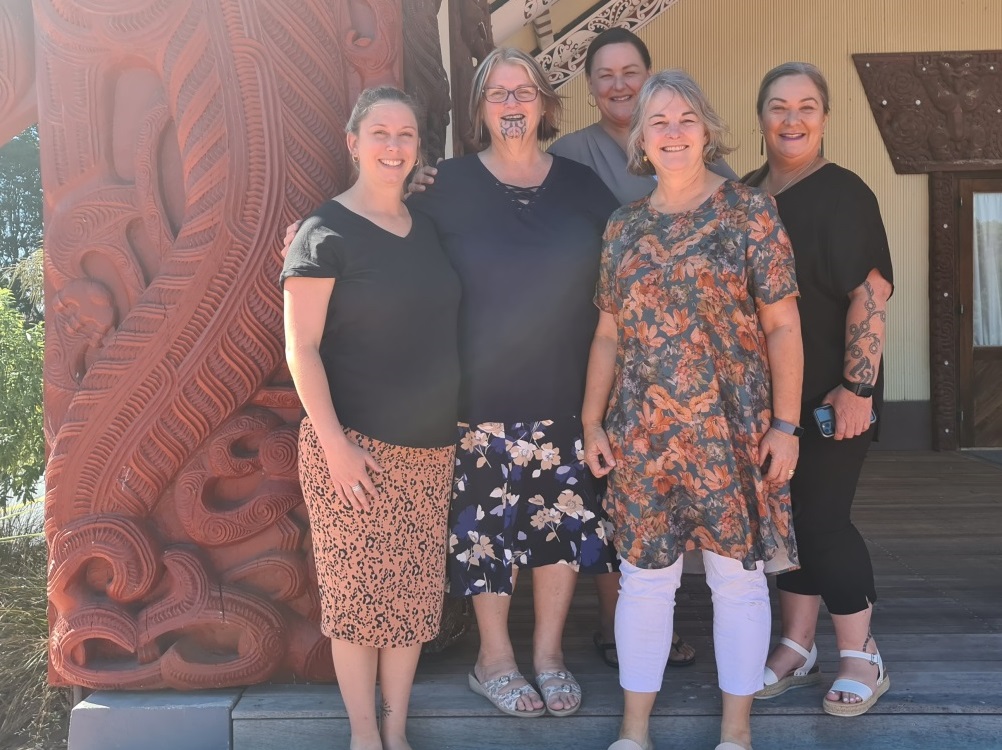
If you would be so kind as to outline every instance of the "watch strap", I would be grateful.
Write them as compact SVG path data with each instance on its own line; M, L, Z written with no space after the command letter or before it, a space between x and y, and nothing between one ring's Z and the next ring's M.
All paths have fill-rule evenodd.
M857 396L865 398L873 396L874 386L869 384L852 382L843 377L841 383L842 387Z
M804 428L782 419L776 417L772 417L771 422L771 427L776 430L796 437L801 437L804 433Z

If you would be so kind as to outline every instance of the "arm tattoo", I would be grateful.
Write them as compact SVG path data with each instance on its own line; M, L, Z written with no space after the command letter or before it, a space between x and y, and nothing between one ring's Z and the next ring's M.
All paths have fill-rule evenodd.
M874 290L869 281L864 281L863 286L866 295L863 303L865 312L863 319L857 323L850 322L848 326L848 339L845 358L849 368L849 377L852 381L872 385L876 380L877 368L882 347L880 335L871 328L876 319L882 324L887 320L885 310L880 310L874 298Z

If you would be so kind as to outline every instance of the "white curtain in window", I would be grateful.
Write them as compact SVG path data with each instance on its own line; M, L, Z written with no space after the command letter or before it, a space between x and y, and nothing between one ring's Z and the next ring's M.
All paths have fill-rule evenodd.
M974 198L974 249L973 330L975 346L1002 346L1002 193L975 193Z

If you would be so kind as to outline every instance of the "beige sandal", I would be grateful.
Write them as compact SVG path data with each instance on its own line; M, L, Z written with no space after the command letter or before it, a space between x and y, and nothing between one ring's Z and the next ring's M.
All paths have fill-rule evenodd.
M863 700L855 703L847 703L840 701L830 701L825 696L822 700L823 710L830 715L848 717L861 715L867 712L889 688L890 680L885 670L879 653L872 654L866 652L851 650L840 650L840 658L858 658L878 667L878 679L874 690L859 681L847 678L839 678L832 684L830 691L855 694Z
M582 693L580 685L570 672L563 670L537 673L535 679L547 711L551 716L560 717L572 715L579 710L582 700ZM569 708L553 709L549 706L551 699L566 695L577 697L577 703ZM549 685L545 684L557 679L563 684L555 685Z
M510 682L524 678L520 672L514 670L506 674L481 683L471 671L468 676L469 687L474 692L488 699L494 706L507 715L525 718L539 717L546 713L546 707L523 711L516 708L518 699L529 694L533 694L539 697L532 685L526 681L525 685L509 688Z
M764 687L753 695L755 699L768 699L776 697L792 689L808 686L820 681L821 674L817 659L818 654L816 644L812 644L809 652L793 640L784 637L778 642L805 658L805 663L781 680L770 667L764 667Z

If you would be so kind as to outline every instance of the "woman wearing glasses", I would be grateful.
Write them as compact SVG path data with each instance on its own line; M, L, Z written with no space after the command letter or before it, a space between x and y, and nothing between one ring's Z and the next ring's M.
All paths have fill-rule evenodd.
M461 386L460 425L450 522L449 575L452 595L472 597L481 639L478 659L469 677L470 687L506 713L517 716L568 715L580 708L581 688L563 664L562 632L579 570L610 571L613 555L600 521L592 480L582 458L580 413L590 339L598 314L591 300L597 279L602 230L618 201L590 168L543 151L539 143L556 135L561 102L534 60L517 49L492 50L477 69L471 99L471 118L485 150L441 163L434 184L410 198L408 206L432 217L464 288L460 317ZM520 568L532 568L535 611L532 661L536 689L519 673L507 626L511 598Z

